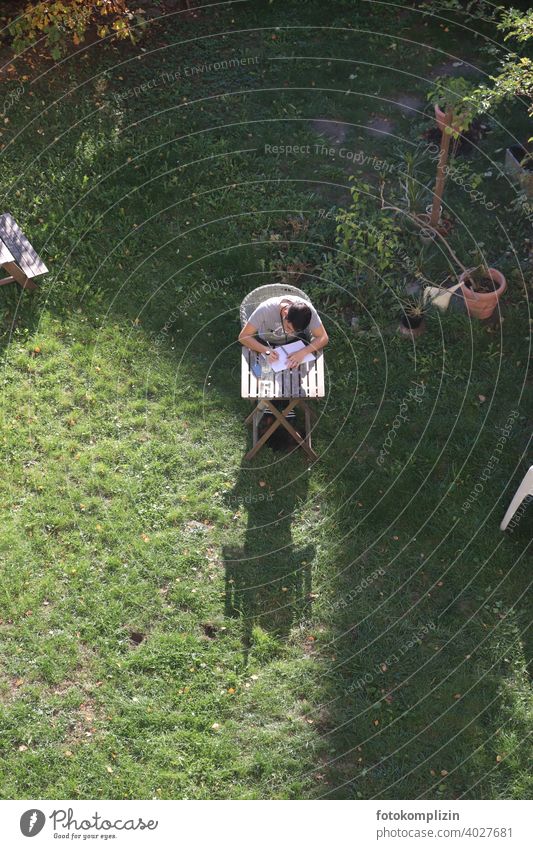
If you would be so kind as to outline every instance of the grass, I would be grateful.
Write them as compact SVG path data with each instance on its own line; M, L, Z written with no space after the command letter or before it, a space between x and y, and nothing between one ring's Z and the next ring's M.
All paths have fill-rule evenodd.
M347 200L350 170L375 183L376 171L314 150L322 141L310 121L319 117L346 122L344 146L392 162L399 148L412 149L429 120L401 115L391 102L402 92L425 95L424 74L444 62L451 36L432 20L415 58L408 38L420 39L416 13L396 19L375 5L363 14L333 3L331 29L325 29L319 3L213 9L196 21L171 19L137 48L94 49L27 84L25 96L1 132L5 202L51 267L37 295L2 288L2 508L0 732L2 798L521 798L531 793L527 736L530 721L527 589L531 515L526 513L513 533L501 534L498 523L527 464L529 301L507 238L493 218L454 183L446 190L464 252L481 238L504 264L510 285L500 325L487 327L458 314L434 315L415 346L397 335L395 315L377 311L378 335L361 310L361 334L349 330L342 293L321 281L324 259L334 246L334 219L324 211ZM310 468L303 456L264 449L254 463L246 463L245 405L239 395L238 306L244 294L290 261L307 263L310 273L297 281L311 292L330 332L328 387L314 441L322 459ZM469 164L478 175L524 124L518 107L492 128ZM502 179L483 180L486 195L497 199L519 259L527 250L527 230L510 205L514 193ZM394 119L397 138L368 134L369 109ZM237 68L187 75L185 70L236 56L255 59ZM465 508L511 415L512 427L493 469ZM265 145L310 145L311 154L270 154ZM478 44L459 31L467 57L486 62ZM407 420L396 424L402 403L407 404ZM179 82L160 82L179 68Z

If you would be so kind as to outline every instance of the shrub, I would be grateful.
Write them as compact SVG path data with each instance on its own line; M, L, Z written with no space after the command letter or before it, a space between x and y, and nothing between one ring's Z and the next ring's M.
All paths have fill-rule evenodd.
M18 53L31 46L44 36L46 47L54 59L59 59L66 52L69 42L77 46L83 41L88 30L94 27L99 38L111 36L121 39L128 38L134 40L134 29L143 19L132 10L132 4L127 0L52 0L52 2L28 2L23 8L22 14L16 16L9 25L9 31L13 38L13 49Z

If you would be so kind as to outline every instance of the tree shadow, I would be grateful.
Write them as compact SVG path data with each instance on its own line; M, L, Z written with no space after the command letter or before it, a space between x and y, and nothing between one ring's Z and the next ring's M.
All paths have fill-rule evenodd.
M289 453L282 464L265 468L255 468L254 463L243 460L233 490L226 497L227 501L236 511L247 510L247 525L243 547L227 545L222 548L225 567L225 616L242 619L244 660L247 664L254 628L259 627L283 638L288 636L292 628L311 614L312 597L311 564L316 550L312 544L297 545L293 537L293 525L300 506L305 502L308 486L308 475L305 460L294 453ZM262 452L270 454L270 449L266 448Z
M7 352L19 327L23 326L26 332L31 336L38 326L40 317L40 301L37 292L29 292L22 290L17 284L13 283L0 288L1 295L0 302L0 356Z
M486 496L464 515L459 508L476 476L459 491L459 496L443 505L442 498L456 474L448 460L439 460L437 443L420 452L416 464L409 463L416 430L407 425L395 444L395 457L366 477L351 465L340 475L327 501L335 523L335 570L318 611L330 634L327 649L336 654L328 678L323 680L315 715L327 715L327 738L331 753L321 767L329 782L323 796L334 798L487 798L520 792L519 773L526 769L527 753L521 742L527 732L520 706L527 688L530 641L526 600L530 577L524 568L532 517L527 511L512 535L504 537L498 527L507 503L498 503L499 480L527 437L525 421L522 434L516 425L516 446L484 489ZM377 442L361 467L368 472L381 444ZM513 761L501 770L498 766L512 750ZM414 422L424 408L410 410ZM398 459L401 475L394 469L394 459ZM357 484L363 479L364 487L359 494Z

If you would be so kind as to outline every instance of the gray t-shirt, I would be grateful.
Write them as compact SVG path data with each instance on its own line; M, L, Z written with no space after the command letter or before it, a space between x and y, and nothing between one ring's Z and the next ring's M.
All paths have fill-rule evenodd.
M248 320L257 330L257 335L270 334L281 339L280 341L285 340L286 336L281 319L280 310L284 305L303 301L308 304L311 310L311 318L307 329L312 331L318 329L322 323L315 309L310 302L300 297L289 295L270 298L261 303L254 311L251 315Z

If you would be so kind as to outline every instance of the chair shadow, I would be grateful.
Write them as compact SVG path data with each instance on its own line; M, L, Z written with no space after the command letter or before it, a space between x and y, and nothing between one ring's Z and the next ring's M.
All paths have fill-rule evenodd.
M292 525L299 506L305 502L308 486L308 477L305 460L292 453L288 456L288 471L278 464L268 469L254 467L251 462L243 460L234 488L225 498L236 511L247 510L247 527L243 547L224 545L222 551L225 568L225 616L232 618L240 618L244 627L242 632L244 663L248 661L254 627L258 626L278 637L286 638L293 627L310 616L312 601L311 563L316 549L310 544L299 546L293 541ZM268 483L262 477L276 479Z

